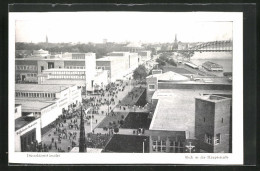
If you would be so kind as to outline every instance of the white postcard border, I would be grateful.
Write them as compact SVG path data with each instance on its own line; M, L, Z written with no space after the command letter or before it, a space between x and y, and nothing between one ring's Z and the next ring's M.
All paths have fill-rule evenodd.
M164 153L160 154L148 153L143 154L131 153L103 153L99 154L87 153L80 154L70 153L37 153L15 152L14 149L15 144L14 137L14 108L15 104L14 99L14 95L15 83L14 85L15 71L15 20L43 19L44 15L43 13L19 13L11 12L9 15L9 68L8 90L9 96L8 98L9 102L8 111L9 127L8 131L9 135L8 139L9 143L8 151L9 163L53 164L203 164L226 165L232 164L235 165L239 165L243 164L243 86L243 12L195 12L191 15L198 18L202 21L233 21L233 99L232 97L233 105L233 122L233 142L232 144L233 148L232 153ZM183 14L182 20L189 19L190 15L190 12L180 13ZM83 12L80 12L72 15L76 15ZM65 15L72 14L73 13L69 13Z

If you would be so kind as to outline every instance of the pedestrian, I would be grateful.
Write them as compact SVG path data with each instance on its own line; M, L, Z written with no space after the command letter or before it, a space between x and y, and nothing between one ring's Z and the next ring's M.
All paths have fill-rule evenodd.
M97 124L97 120L96 118L96 122Z

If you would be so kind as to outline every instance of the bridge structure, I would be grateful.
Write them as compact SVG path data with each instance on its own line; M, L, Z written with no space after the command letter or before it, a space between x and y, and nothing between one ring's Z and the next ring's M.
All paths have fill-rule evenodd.
M160 52L178 52L183 53L181 52L187 53L191 53L189 54L196 52L229 52L233 51L233 41L229 40L223 40L221 41L217 41L205 42L201 42L187 48L183 49L177 48L179 49L174 49L166 51L157 51Z

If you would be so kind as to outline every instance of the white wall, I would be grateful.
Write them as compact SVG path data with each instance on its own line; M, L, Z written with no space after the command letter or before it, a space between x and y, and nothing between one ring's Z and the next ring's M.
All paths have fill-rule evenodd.
M21 152L21 141L20 137L26 133L30 131L35 128L36 128L36 140L39 142L41 142L41 131L40 120L39 118L35 120L29 124L23 127L16 131L15 132L15 152Z
M16 119L22 116L21 105L15 107L15 112L16 110L14 117L15 115L15 119Z
M95 53L87 53L89 54L85 54L85 71L86 75L85 73L86 81L86 90L89 91L93 91L93 88L91 84L92 80L94 80L94 79L96 72L96 57Z

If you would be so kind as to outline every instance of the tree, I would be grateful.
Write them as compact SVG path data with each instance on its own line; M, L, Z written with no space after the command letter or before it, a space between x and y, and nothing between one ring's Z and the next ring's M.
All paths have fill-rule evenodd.
M148 74L146 69L144 65L139 65L138 68L135 69L133 73L133 78L136 80L141 80L147 77Z
M114 127L114 132L117 133L119 132L119 128L117 126L115 129Z
M124 120L120 120L119 124L120 122L120 125L123 125L124 124Z

